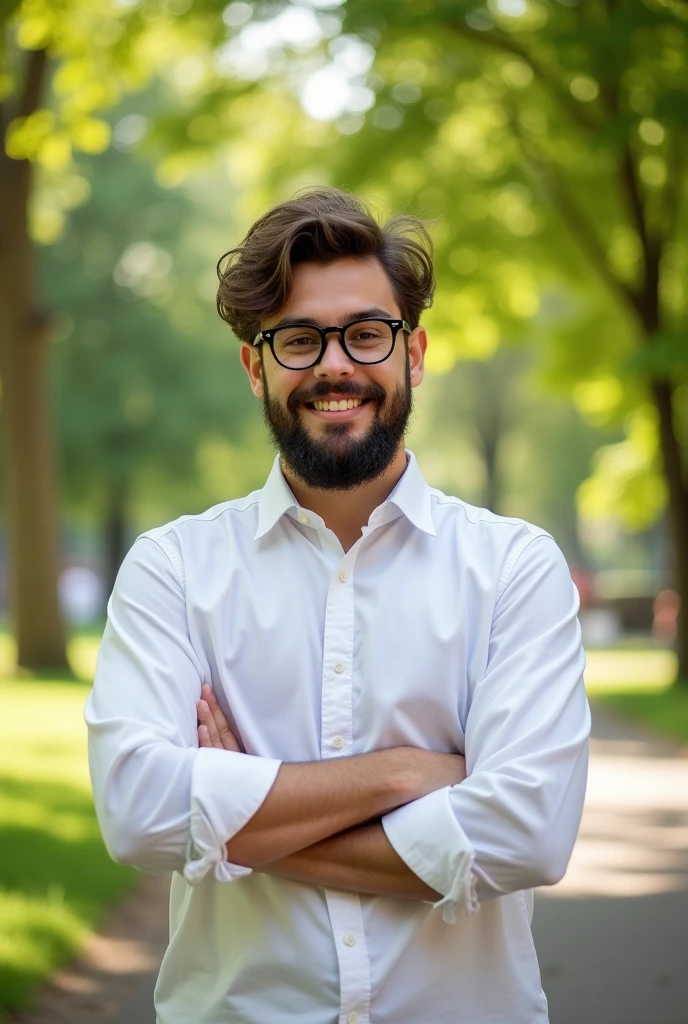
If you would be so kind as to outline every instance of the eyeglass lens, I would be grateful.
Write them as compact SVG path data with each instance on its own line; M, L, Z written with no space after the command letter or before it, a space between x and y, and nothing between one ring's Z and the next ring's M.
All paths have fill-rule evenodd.
M350 355L357 361L373 363L387 358L391 351L394 339L393 331L389 324L376 320L366 320L349 325L344 333L344 343ZM283 365L296 368L309 366L318 358L322 345L321 335L316 328L304 326L290 326L277 330L273 340L275 356Z

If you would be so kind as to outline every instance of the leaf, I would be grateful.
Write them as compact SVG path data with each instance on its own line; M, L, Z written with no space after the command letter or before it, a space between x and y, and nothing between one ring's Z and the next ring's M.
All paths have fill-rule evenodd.
M37 162L48 171L62 171L68 167L72 158L72 147L69 137L64 133L57 133L47 137L39 147L36 157Z
M107 122L101 119L91 117L80 120L70 126L70 135L75 148L89 154L98 154L104 152L110 143L111 135L111 127Z
M688 89L674 89L665 93L658 98L655 109L658 120L663 120L672 121L680 125L688 125Z
M40 149L46 139L54 131L55 121L53 113L45 109L40 109L25 117L19 117L12 120L8 126L6 136L6 152L9 157L16 160L35 160Z
M664 378L672 376L677 373L688 373L688 331L686 332L660 332L651 337L649 341L625 360L623 368L626 372L637 373L652 377Z

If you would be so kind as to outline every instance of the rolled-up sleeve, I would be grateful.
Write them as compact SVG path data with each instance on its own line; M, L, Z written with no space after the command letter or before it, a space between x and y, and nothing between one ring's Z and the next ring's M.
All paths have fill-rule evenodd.
M563 555L551 537L543 533L530 539L518 554L494 610L486 671L475 687L466 721L465 742L467 777L462 784L432 793L383 817L383 826L391 845L413 871L444 898L436 904L443 907L445 920L452 922L456 905L470 914L478 910L480 901L515 891L558 882L566 870L580 823L586 787L590 714L583 681L585 662L577 616L579 600Z
M221 882L250 873L250 869L226 860L226 843L250 820L267 796L279 769L281 761L222 750L198 748L196 704L207 673L190 642L183 585L178 570L156 539L145 536L136 541L122 565L108 607L108 619L97 662L94 685L86 703L85 716L89 733L89 762L97 814L107 848L113 858L150 872L180 871L192 886L211 872Z

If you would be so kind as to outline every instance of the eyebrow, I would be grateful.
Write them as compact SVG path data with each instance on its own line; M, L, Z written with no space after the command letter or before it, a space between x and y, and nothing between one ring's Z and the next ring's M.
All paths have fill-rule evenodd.
M347 314L337 326L342 326L347 323L357 320L373 319L377 318L394 319L392 320L401 319L393 316L386 310L380 307L370 307L365 309L352 312ZM303 324L316 327L331 326L330 324L321 324L312 317L305 316L301 317L286 317L268 329L273 330L280 328Z

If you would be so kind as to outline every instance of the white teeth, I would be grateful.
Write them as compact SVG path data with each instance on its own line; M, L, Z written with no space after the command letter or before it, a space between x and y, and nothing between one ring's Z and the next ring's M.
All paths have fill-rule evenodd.
M313 403L314 408L319 411L343 411L357 407L362 403L362 399L356 399L350 398L337 401L333 400L329 401L323 401L315 400Z

